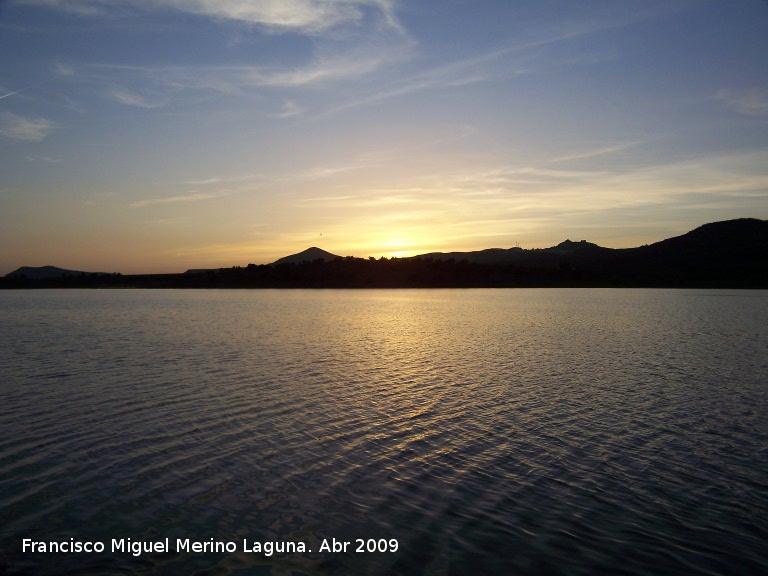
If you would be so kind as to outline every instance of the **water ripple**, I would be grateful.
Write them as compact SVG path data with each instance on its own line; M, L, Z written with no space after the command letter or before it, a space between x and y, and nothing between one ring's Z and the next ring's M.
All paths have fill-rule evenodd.
M525 290L405 291L52 291L0 294L0 317L10 340L0 346L0 369L4 375L0 408L0 574L35 574L256 573L487 574L752 574L768 571L768 361L768 293L756 292L748 299L714 291ZM256 554L36 556L19 552L22 537L41 540L96 539L303 540L317 550L322 539L398 538L397 554L319 554L262 556Z

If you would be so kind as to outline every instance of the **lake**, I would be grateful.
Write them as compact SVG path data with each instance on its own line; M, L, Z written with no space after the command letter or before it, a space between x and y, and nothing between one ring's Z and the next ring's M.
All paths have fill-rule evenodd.
M560 289L436 290L40 290L0 292L0 574L273 574L278 575L389 574L755 574L768 572L768 291Z

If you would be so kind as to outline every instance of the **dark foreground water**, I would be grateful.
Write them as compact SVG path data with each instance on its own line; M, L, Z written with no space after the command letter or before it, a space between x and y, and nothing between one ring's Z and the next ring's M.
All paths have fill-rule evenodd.
M372 574L768 574L768 291L543 290L193 291L28 291L0 292L0 574ZM40 552L39 545L61 544L103 543L102 552ZM196 553L183 547L187 539L231 550ZM127 539L155 549L133 554ZM289 543L305 552L274 552Z

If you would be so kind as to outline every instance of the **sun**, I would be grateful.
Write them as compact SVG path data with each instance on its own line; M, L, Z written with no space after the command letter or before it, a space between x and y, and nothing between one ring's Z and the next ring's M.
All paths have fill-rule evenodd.
M391 257L404 257L413 256L422 253L421 244L408 238L398 237L385 240L377 244L378 251L380 256Z

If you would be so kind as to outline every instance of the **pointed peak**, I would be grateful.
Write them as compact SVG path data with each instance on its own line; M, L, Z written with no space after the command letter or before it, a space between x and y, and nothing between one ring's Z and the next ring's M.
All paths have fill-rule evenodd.
M338 256L317 247L310 247L304 251L278 259L273 264L293 263L310 262L320 259L326 261L332 260L338 258Z

